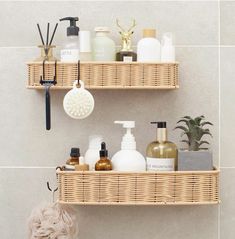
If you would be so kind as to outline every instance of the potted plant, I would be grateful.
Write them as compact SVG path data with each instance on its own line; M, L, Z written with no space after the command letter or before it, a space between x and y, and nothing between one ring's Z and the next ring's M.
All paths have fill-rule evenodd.
M212 137L210 130L205 126L214 125L210 122L205 120L205 118L203 115L195 118L189 116L185 116L177 122L178 126L174 128L182 130L181 137L185 136L188 138L180 141L187 144L188 148L179 150L178 157L178 171L199 170L213 170L213 164L212 153L206 145L209 146L209 142L205 140L202 140L203 136L208 135Z

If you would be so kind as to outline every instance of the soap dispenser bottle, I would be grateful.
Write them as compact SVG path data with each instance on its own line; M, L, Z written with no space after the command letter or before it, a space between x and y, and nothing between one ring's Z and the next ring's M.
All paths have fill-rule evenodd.
M67 29L67 37L66 41L63 46L61 52L61 62L77 62L80 60L79 47L79 29L76 25L76 21L78 21L78 17L66 17L59 20L62 21L70 21L70 25Z
M95 170L98 171L108 171L112 170L112 164L110 159L108 159L108 149L107 151L105 142L103 142L101 143L100 158L95 165Z
M116 153L112 158L112 160L113 170L118 171L146 171L146 163L145 159L136 149L136 143L134 135L131 133L131 129L135 127L135 121L115 121L114 123L123 125L123 128L126 128L127 131L125 135L123 136L121 146L121 150Z
M147 155L147 171L173 171L177 170L178 160L178 153L177 146L172 142L168 141L167 134L167 126L166 122L150 122L153 124L157 124L157 137L156 141L151 142L147 147L146 153Z

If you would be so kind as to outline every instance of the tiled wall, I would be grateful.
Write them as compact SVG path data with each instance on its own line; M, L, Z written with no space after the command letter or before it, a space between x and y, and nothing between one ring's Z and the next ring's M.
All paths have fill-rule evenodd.
M214 153L215 165L220 165L222 173L221 188L221 196L222 202L220 206L132 207L97 206L77 207L80 229L80 239L126 239L130 238L163 239L235 239L235 186L235 164L233 160L235 149L233 142L235 129L234 124L235 116L233 107L235 82L234 78L235 68L235 1L187 1L124 1L95 1L41 1L0 1L0 21L1 25L0 44L0 103L1 107L0 128L0 211L0 223L1 239L27 239L26 221L32 208L44 200L51 200L51 196L46 187L46 181L55 182L55 166L63 164L72 146L80 146L83 154L87 146L88 135L98 133L103 135L107 142L111 155L118 150L123 132L120 127L113 125L114 120L136 120L135 134L139 150L144 153L147 143L155 138L155 130L148 123L153 120L168 120L171 141L179 142L179 133L172 130L180 116L188 114L194 116L203 114L214 123L212 144ZM92 115L85 120L75 121L66 116L62 107L62 102L65 92L52 92L52 131L46 132L44 122L44 93L25 89L27 74L25 62L37 58L38 50L34 46L40 43L36 27L36 23L46 26L47 21L54 23L60 18L69 15L79 16L81 29L92 29L99 25L109 26L112 30L112 36L118 44L119 37L115 25L116 17L128 24L134 17L138 24L134 38L134 44L141 36L141 29L148 27L157 28L159 37L168 30L175 33L177 48L177 59L180 63L180 89L173 91L130 91L105 91L93 90L96 106ZM59 27L55 42L59 45L63 42L66 24L62 23Z

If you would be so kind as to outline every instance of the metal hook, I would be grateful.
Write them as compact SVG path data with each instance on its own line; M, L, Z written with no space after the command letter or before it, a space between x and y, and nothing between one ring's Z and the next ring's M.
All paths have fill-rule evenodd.
M53 192L53 203L54 201L55 196L54 196L56 191L58 190L58 187L53 190L52 190L48 181L47 182L47 187L49 191Z

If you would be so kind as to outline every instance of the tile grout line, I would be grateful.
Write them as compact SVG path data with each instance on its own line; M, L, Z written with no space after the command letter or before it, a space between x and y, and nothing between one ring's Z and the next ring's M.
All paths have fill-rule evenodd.
M219 108L218 113L219 111L219 130L218 134L219 138L218 153L219 151L219 168L220 170L221 162L221 24L220 26L221 20L221 7L220 9L221 4L220 0L218 0L218 75L219 93L218 91L219 97ZM218 229L217 231L218 235L218 239L222 238L221 237L221 223L220 219L221 213L220 209L220 205L219 203L218 210ZM220 191L219 194L220 196Z

